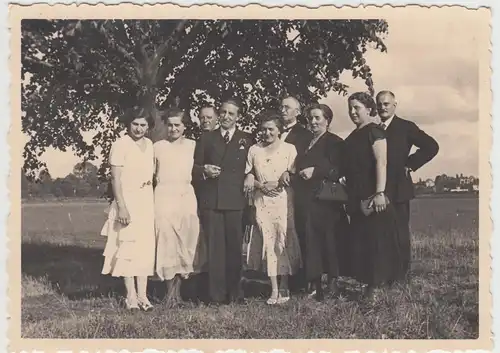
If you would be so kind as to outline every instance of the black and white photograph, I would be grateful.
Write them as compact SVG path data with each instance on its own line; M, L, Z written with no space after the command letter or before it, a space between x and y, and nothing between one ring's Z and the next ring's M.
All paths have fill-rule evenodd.
M11 20L17 54L13 58L15 93L19 106L16 138L19 163L12 162L20 181L16 192L20 229L10 231L10 246L17 252L18 299L11 303L19 311L20 339L186 339L345 340L343 348L353 347L355 340L404 340L426 340L431 348L444 348L453 342L455 348L490 348L489 242L491 237L488 198L491 185L488 157L491 140L489 105L489 12L461 7L307 8L225 8L205 10L170 5L111 7L104 6L17 7ZM336 340L327 347L336 351Z

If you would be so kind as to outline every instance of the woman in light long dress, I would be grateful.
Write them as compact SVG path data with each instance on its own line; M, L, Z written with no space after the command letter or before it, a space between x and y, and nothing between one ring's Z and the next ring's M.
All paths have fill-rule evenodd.
M295 158L297 154L294 145L281 141L279 137L283 128L280 114L266 114L262 119L260 125L263 141L252 146L249 150L246 169L245 192L253 195L257 228L252 234L248 248L248 268L256 270L264 268L271 280L272 292L267 304L282 304L289 301L288 276L296 273L302 265L299 241L295 230L293 208L293 195L288 183L282 183L283 176L289 173L293 173Z
M127 134L119 139L112 145L109 157L111 167L113 199L109 209L108 218L102 230L101 234L108 237L103 254L105 258L102 274L110 274L115 277L124 277L126 292L125 306L129 309L140 309L146 311L152 310L152 306L146 295L148 277L154 274L155 237L154 228L154 202L152 180L154 171L153 146L152 141L144 137L147 130L153 126L154 121L143 109L134 109L124 117L127 128Z
M206 264L206 257L203 245L200 241L200 223L197 211L197 201L191 181L195 145L195 141L184 138L185 124L188 118L184 111L174 108L166 112L163 118L166 128L166 139L154 143L154 150L156 167L155 212L157 246L156 251L156 273L159 278L167 283L167 296L175 304L181 301L180 290L180 280L187 277L191 274L201 272Z

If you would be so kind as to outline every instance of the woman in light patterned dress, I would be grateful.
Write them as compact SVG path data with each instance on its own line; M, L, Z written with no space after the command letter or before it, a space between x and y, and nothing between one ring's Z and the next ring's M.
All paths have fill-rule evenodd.
M283 129L280 114L267 114L261 118L260 126L262 137L262 142L255 144L249 149L246 169L245 192L253 197L257 230L252 233L248 248L248 266L252 269L260 269L264 268L271 280L272 293L267 303L271 305L284 303L289 301L288 276L296 273L302 265L299 241L295 230L293 208L293 195L290 187L285 187L280 181L283 174L288 172L293 173L295 158L297 154L294 145L281 141L279 137Z
M123 277L126 289L126 295L125 304L127 309L140 309L146 311L152 310L152 306L146 295L148 277L154 274L155 237L154 226L154 202L152 180L154 171L153 146L152 141L145 137L146 131L154 126L154 120L144 109L136 108L123 117L127 128L127 134L120 138L112 145L109 157L111 167L113 198L108 214L108 218L102 230L101 234L108 237L103 254L105 258L102 274L109 274L115 277Z
M181 302L180 289L181 279L186 278L191 274L201 272L206 264L206 257L204 245L200 241L200 223L197 211L197 201L191 181L194 158L195 141L183 137L185 126L189 118L184 111L177 108L171 108L163 117L166 128L166 139L154 143L155 161L156 165L155 214L157 244L156 255L156 275L167 284L167 298L170 298L169 304L175 305Z

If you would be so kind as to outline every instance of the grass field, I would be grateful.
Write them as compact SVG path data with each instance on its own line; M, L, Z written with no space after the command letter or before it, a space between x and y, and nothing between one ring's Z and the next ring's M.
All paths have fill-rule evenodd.
M478 298L478 199L416 199L412 204L413 263L411 284L390 289L374 302L363 302L351 296L319 303L304 297L295 297L284 306L270 307L265 304L265 297L270 291L269 286L261 282L246 282L245 289L250 304L212 307L188 301L184 308L166 309L159 302L152 313L130 313L120 307L118 302L123 290L121 282L100 274L104 239L99 234L105 218L105 203L68 203L24 204L22 210L22 336L26 338L282 338L381 338L414 339L477 338L479 327ZM164 294L163 284L151 281L150 288L151 296L160 301ZM346 281L347 289L356 292L356 285ZM188 285L184 292L189 297L190 291Z

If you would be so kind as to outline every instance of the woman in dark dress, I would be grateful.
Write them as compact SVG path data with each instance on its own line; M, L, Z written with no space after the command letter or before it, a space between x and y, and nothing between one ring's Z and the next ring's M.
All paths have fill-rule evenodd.
M377 288L392 281L397 278L402 263L397 238L397 219L395 211L390 202L391 195L387 195L390 201L386 203L386 175L387 147L384 130L375 123L376 107L375 102L369 94L359 91L348 98L349 114L357 128L344 141L343 167L349 199L347 210L350 216L351 260L351 272L355 279L367 285L366 295L371 298ZM361 211L361 201L372 198L373 212L367 216Z
M300 205L295 209L296 219L296 228L300 242L307 281L311 283L316 291L315 297L319 302L325 298L321 283L321 277L325 272L329 277L329 286L333 295L338 294L337 281L339 274L339 267L336 241L336 232L344 227L347 222L347 217L341 205L331 202L318 200L316 196L324 179L338 180L342 139L338 136L327 131L333 117L333 113L329 107L323 104L313 104L305 110L309 127L313 134L312 138L307 149L299 152L296 159L296 173L294 185L296 205Z

